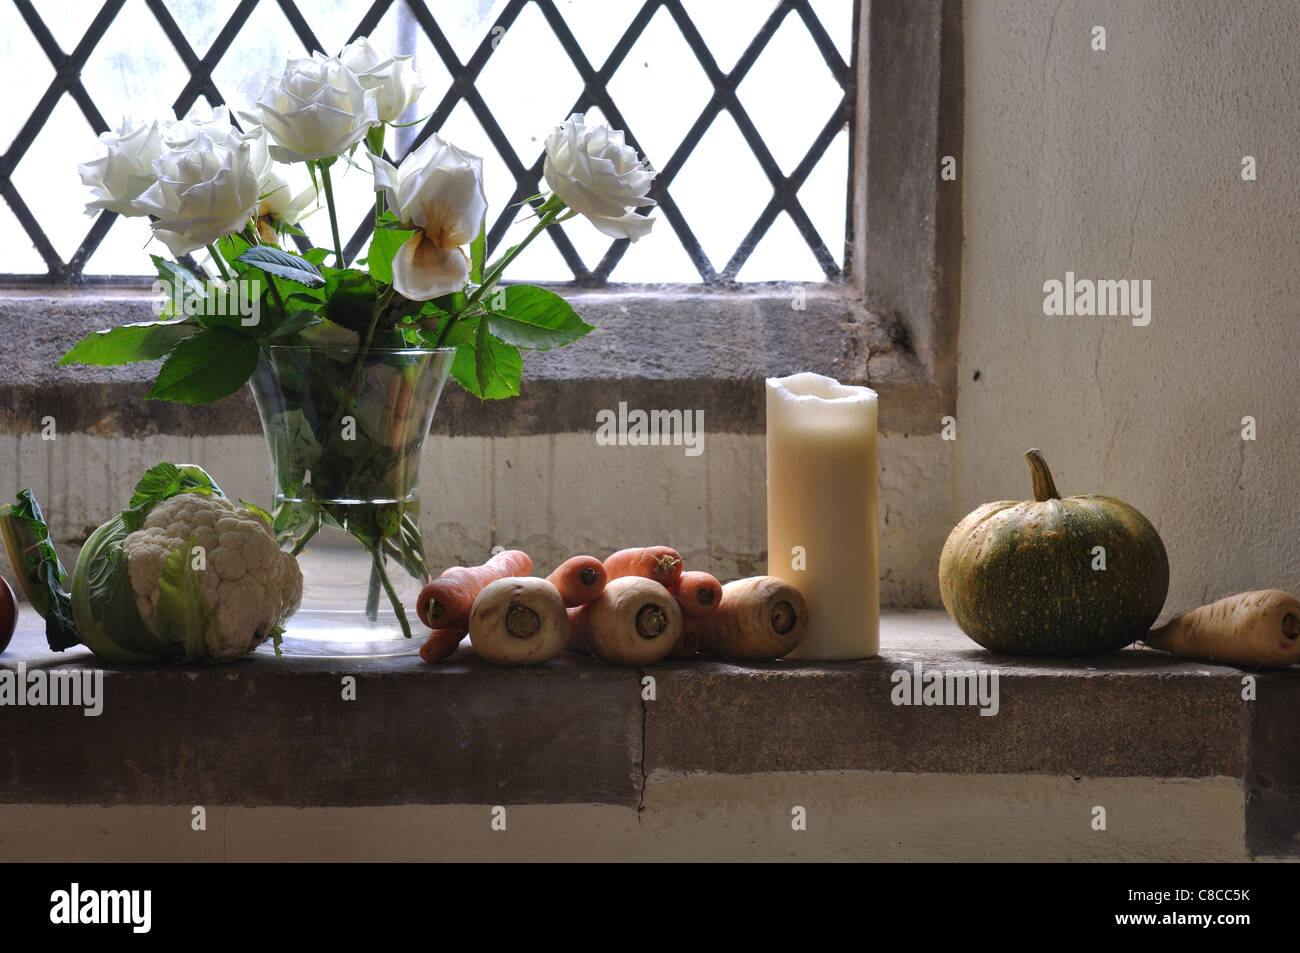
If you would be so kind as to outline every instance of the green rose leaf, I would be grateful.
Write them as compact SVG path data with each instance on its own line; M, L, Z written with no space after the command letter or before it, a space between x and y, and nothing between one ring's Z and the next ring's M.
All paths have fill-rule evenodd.
M293 312L277 323L268 336L272 338L281 338L298 332L314 325L321 324L323 319L312 310L304 309Z
M505 343L524 349L545 350L566 345L590 332L594 328L584 322L561 296L541 288L524 285L515 285L500 289L488 298L491 305L497 305L497 298L504 297L503 307L490 307L486 322L492 334Z
M219 252L227 262L238 262L241 256L253 246L241 236L233 234L219 240L217 244Z
M485 323L478 321L472 343L458 346L452 365L451 374L463 388L482 399L498 399L516 396L519 392L522 369L522 360L518 349L494 338L487 331Z
M249 379L257 365L259 350L258 341L229 328L215 327L201 330L177 344L161 368L154 385L145 399L162 399L187 403L204 403L217 400L236 391Z
M207 292L205 283L184 266L156 255L151 255L158 277L173 297L177 296L175 292L179 289L181 297L202 296Z
M124 325L89 334L76 344L60 359L59 364L86 364L104 366L112 366L141 361L155 360L165 355L180 342L199 331L199 326L191 321L174 321L146 322Z
M257 246L249 249L237 258L237 261L254 266L270 274L312 287L318 287L324 284L325 280L319 268L306 259L270 246Z
M482 284L486 252L486 220L471 245L470 261L471 263L469 280L475 284Z
M372 276L378 281L385 284L391 284L393 279L392 262L399 248L415 233L412 231L377 228L373 234L365 262Z

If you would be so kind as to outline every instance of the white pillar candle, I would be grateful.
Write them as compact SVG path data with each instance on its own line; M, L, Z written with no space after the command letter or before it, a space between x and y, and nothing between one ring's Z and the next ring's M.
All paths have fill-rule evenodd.
M802 372L785 378L767 378L768 573L796 585L808 603L809 631L789 658L844 660L874 657L879 651L877 396L871 388L842 385L828 376Z

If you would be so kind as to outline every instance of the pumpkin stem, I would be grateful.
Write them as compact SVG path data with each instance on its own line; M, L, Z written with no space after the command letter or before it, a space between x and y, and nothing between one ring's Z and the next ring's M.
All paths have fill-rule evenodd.
M1061 498L1045 460L1037 449L1030 449L1024 454L1030 466L1035 500L1039 502Z

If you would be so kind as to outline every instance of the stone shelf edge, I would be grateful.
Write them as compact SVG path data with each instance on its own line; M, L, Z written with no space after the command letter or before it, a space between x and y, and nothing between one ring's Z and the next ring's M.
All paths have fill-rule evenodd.
M210 805L299 807L413 804L641 804L647 778L775 772L851 771L1157 778L1236 778L1245 786L1247 848L1255 855L1300 857L1300 671L1255 673L1257 699L1243 700L1243 671L1181 660L1139 648L1085 660L1026 660L988 654L968 641L941 611L885 612L880 658L852 663L780 663L740 666L705 661L665 663L643 669L619 668L569 653L539 668L492 669L464 647L449 662L433 668L412 657L384 660L249 659L223 666L103 668L103 710L97 718L70 707L0 707L0 804ZM997 713L982 716L979 705L895 705L899 681L912 679L919 672L997 672ZM51 653L29 616L0 660L2 668L78 670L100 668L87 652ZM342 699L345 675L356 676L356 700ZM645 675L654 676L654 701L641 699Z

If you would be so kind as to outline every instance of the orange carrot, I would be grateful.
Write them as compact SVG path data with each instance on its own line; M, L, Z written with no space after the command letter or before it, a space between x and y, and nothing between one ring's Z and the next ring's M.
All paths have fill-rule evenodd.
M649 578L671 590L677 586L682 573L682 560L678 551L666 546L654 546L624 549L613 554L603 562L609 580L631 576Z
M697 625L698 617L692 617L683 612L682 624L682 635L669 654L669 658L680 659L692 658L698 653L700 645L700 638Z
M424 586L417 599L416 608L420 620L429 628L447 628L468 619L475 598L484 587L495 580L515 576L528 576L532 569L532 561L526 553L515 549L497 553L485 563L476 567L452 567L443 572L440 577Z
M700 571L682 572L677 586L673 591L685 615L694 617L708 614L716 610L722 596L722 587L718 580L709 573Z
M546 579L558 589L566 607L573 608L595 600L603 592L607 579L606 571L601 561L592 556L580 555L568 559L552 572Z
M425 662L433 663L441 661L454 653L463 639L468 633L469 628L468 619L450 627L434 629L418 653Z

